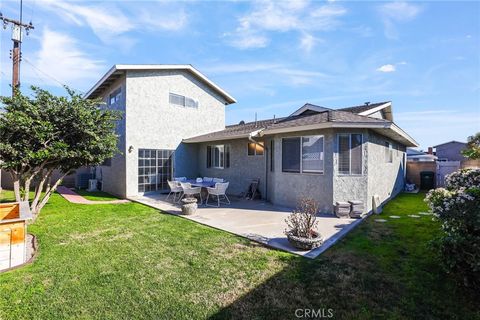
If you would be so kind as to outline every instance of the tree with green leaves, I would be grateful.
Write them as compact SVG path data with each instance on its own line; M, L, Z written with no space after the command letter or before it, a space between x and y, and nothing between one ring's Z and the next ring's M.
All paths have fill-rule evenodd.
M73 173L78 167L98 165L118 152L117 146L116 123L121 117L120 113L102 107L102 101L84 99L81 95L67 88L67 96L56 96L45 90L35 87L31 87L32 95L28 96L18 91L11 97L0 97L0 101L3 105L5 111L0 114L0 168L10 173L13 182L16 201L30 201L30 208L35 218L66 175ZM52 184L51 177L54 170L59 170L62 174L61 178ZM29 199L29 190L34 190L33 199Z
M462 154L466 157L470 159L480 159L480 132L479 132L474 135L469 137L468 138L467 145L466 149L462 151Z

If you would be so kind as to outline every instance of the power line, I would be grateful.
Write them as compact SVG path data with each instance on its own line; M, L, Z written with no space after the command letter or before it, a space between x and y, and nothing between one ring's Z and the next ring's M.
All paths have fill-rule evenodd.
M85 93L84 91L80 90L77 89L65 84L53 76L44 71L37 67L31 62L28 59L24 58L24 61L37 71L39 72L48 78L52 80L63 87L67 87L71 88L80 93Z

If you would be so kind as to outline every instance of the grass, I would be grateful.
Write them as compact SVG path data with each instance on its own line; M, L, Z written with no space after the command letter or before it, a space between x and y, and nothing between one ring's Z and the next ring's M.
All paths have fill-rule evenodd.
M85 199L93 201L104 201L117 200L118 198L108 193L100 191L87 191L83 189L75 189L75 192L80 195L84 197Z
M234 318L255 319L294 319L296 308L332 308L335 318L390 318L395 319L428 318L469 319L480 318L477 294L458 287L451 277L443 273L428 243L440 231L429 215L413 219L407 215L426 210L422 194L402 194L386 206L383 215L388 221L382 224L374 221L375 217L369 218L339 243L315 260L310 260L267 248L242 238L220 231L134 203L115 205L75 205L54 194L35 224L29 226L29 231L37 235L40 245L39 255L33 264L0 275L0 319L60 319L65 318L130 319L192 319L201 318L224 319ZM391 214L399 215L401 219L388 219Z

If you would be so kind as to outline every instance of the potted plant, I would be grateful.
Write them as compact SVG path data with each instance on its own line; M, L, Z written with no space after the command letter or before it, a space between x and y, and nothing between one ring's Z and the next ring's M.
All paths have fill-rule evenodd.
M323 239L316 229L318 223L316 219L319 208L318 204L315 200L307 198L301 198L298 203L297 207L288 217L285 221L288 228L285 233L290 243L296 248L304 250L310 250L319 246L323 243Z
M183 216L184 215L190 215L195 214L196 211L198 207L197 203L197 199L193 197L187 197L183 199L182 200L182 204L181 208Z

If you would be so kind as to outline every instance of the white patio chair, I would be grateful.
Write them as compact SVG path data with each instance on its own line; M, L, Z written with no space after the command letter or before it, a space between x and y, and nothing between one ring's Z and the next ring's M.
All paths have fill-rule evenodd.
M168 186L169 184L170 191L165 200L168 200L171 194L172 195L173 193L173 202L177 202L179 199L183 198L182 197L183 190L179 182L175 181L171 181L167 180ZM177 194L179 196L178 200L175 198L177 198Z
M230 204L230 201L227 195L226 196L226 191L229 185L229 181L225 183L217 183L215 184L215 188L212 188L208 187L207 189L208 193L205 205L215 207L220 207L220 203L226 204ZM217 198L217 206L211 205L208 204L209 196L211 195ZM220 201L221 199L222 198L227 201L225 202Z
M213 178L211 177L203 177L203 181L206 182L213 182Z
M188 179L185 177L176 177L175 176L174 181L181 182L185 181Z
M203 201L201 193L201 187L192 187L190 183L188 183L180 182L183 192L183 197L190 196L194 196L198 194L200 198L200 205Z
M220 178L213 178L213 182L218 183L223 183L224 181L224 179Z

